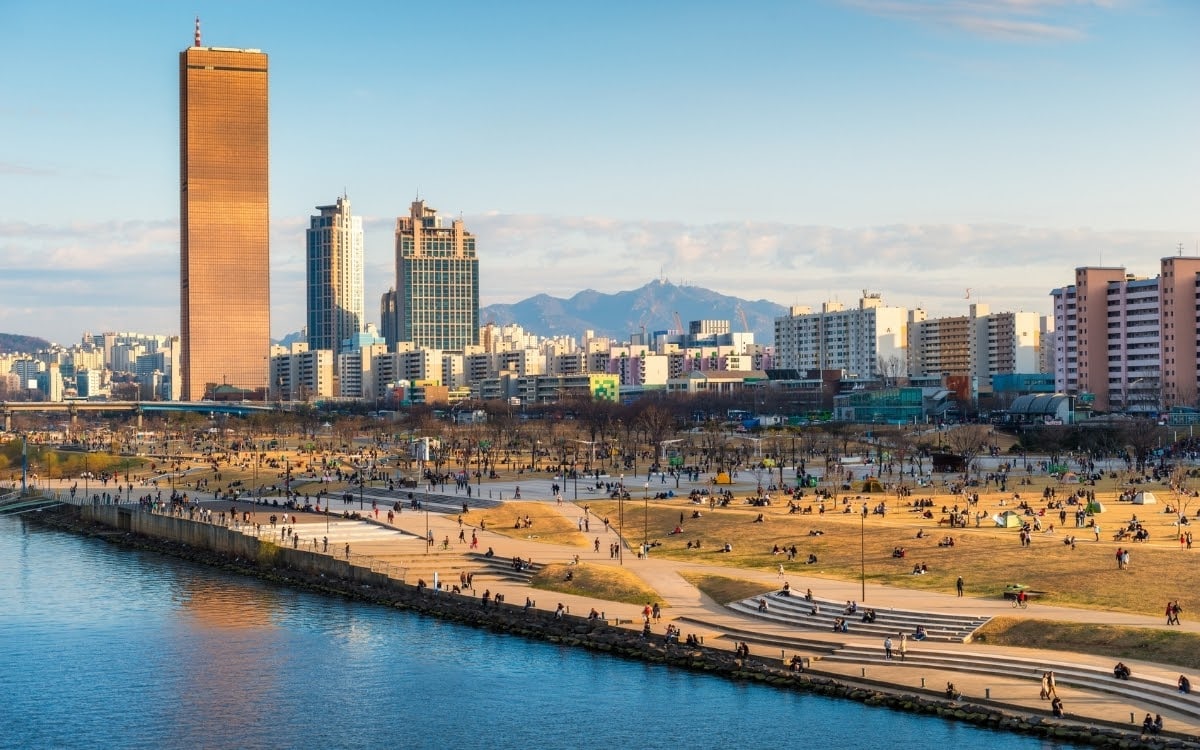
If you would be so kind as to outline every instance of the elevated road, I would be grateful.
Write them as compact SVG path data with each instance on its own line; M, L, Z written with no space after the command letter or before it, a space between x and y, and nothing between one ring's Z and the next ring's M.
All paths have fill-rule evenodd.
M65 413L70 415L73 425L80 413L133 413L137 415L137 423L140 428L142 415L148 412L185 412L230 414L240 416L258 413L268 413L281 410L290 410L293 404L286 402L281 403L202 401L196 402L146 401L90 401L75 400L59 402L0 402L0 413L3 417L4 431L11 431L13 413Z

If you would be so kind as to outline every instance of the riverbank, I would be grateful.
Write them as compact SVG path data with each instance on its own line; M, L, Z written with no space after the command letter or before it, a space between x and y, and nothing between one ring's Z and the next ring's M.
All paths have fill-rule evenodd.
M1050 720L1043 716L970 701L951 701L906 691L883 684L867 685L855 681L787 671L771 660L740 658L724 649L664 644L661 635L643 639L639 631L568 615L559 616L518 603L482 604L480 599L411 586L341 560L250 539L225 527L113 508L109 524L84 518L81 509L69 507L27 516L31 522L100 538L123 547L157 552L284 585L404 609L492 631L584 648L628 658L723 676L730 679L760 682L782 688L851 699L870 705L932 715L998 729L1102 747L1198 747L1196 740L1167 735L1143 740L1137 733L1115 727L1098 728L1074 721ZM156 524L160 532L155 535L134 532L133 525ZM121 510L130 526L122 529ZM235 539L249 540L232 545Z

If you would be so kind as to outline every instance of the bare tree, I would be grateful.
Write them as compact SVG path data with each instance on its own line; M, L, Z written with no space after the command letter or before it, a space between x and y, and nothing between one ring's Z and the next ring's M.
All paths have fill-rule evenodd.
M1141 419L1133 419L1126 426L1122 435L1133 459L1138 473L1144 472L1150 456L1152 452L1161 440L1162 434L1157 424L1151 420Z
M649 441L654 446L655 463L661 465L661 455L662 443L669 435L673 435L676 430L675 420L670 412L656 404L652 404L641 412L637 419L637 424L645 433Z
M904 363L898 355L885 356L881 355L877 359L877 370L882 380L882 384L886 387L894 386L898 383L900 374L904 368Z
M985 425L977 424L966 424L949 431L945 436L945 441L952 451L962 458L965 472L969 477L971 473L974 460L987 449L990 441L991 428Z

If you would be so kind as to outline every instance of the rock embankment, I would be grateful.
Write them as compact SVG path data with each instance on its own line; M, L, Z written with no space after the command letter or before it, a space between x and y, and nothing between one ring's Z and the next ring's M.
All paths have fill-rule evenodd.
M513 603L484 602L476 597L437 592L398 582L382 588L328 575L281 567L274 556L262 562L194 547L184 543L118 530L104 524L82 520L76 508L67 507L26 516L31 522L99 538L127 548L157 552L229 572L320 593L402 609L474 627L574 647L741 680L921 714L925 714L999 730L1050 738L1058 741L1108 748L1150 748L1200 750L1200 740L1171 736L1144 737L1131 732L1010 711L990 706L884 689L781 668L777 662L741 658L724 649L665 643L661 635L643 636L640 631L571 615L555 617L554 613Z

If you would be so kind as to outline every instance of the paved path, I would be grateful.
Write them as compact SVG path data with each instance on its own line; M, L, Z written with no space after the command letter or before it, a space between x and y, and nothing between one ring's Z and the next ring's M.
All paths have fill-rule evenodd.
M330 526L331 550L335 539L351 539L356 553L392 558L407 555L411 565L439 571L444 581L453 581L460 570L477 566L464 553L492 548L499 559L518 557L540 563L568 563L577 558L590 564L621 566L633 572L663 598L663 623L654 627L660 633L668 622L677 622L683 632L703 636L706 645L732 650L736 642L727 631L753 632L766 640L774 638L790 642L879 647L878 638L801 629L737 613L705 596L681 574L693 572L781 585L778 573L654 558L639 559L634 551L624 547L621 561L612 559L607 549L620 538L593 516L589 538L600 538L601 549L557 545L480 530L469 512L463 526L468 542L473 532L478 538L477 550L457 541L460 528L457 515L405 510L395 517L393 529L377 521L333 521ZM864 663L813 661L814 671L836 675L847 681L886 684L915 691L923 690L939 694L950 681L969 699L989 695L992 702L1028 711L1049 713L1049 704L1038 699L1040 663L1063 662L1107 672L1114 662L1112 658L984 645L941 642L929 645L909 643L912 656L924 648L968 654L994 654L1026 659L1031 664L1028 675L995 676L890 662ZM787 570L786 578L794 592L811 588L820 599L853 600L882 612L890 608L957 614L1016 617L1133 626L1162 627L1161 617L1033 604L1026 610L1016 610L1006 601L881 586L857 582L826 579ZM551 610L560 602L581 616L595 606L607 617L640 626L642 605L602 602L581 596L535 589L518 581L488 582L475 588L504 593L510 604L532 598L540 608ZM1138 727L1148 709L1136 700L1105 692L1064 686L1059 691L1071 718L1129 726L1131 715ZM508 499L519 485L523 501L539 501L575 523L588 500L605 498L604 493L590 493L574 505L570 486L560 507L551 497L552 479L527 479L483 487ZM1163 715L1168 730L1200 737L1200 717L1150 709ZM1173 685L1180 672L1168 666L1129 661L1136 674ZM296 526L303 539L324 535L325 517L302 513ZM785 658L802 651L815 654L816 648L774 649L764 645L751 648L761 658ZM1178 629L1200 633L1200 622L1188 620ZM430 532L439 543L427 550L421 540ZM442 538L452 539L449 550L441 549ZM451 490L445 504L454 504Z

